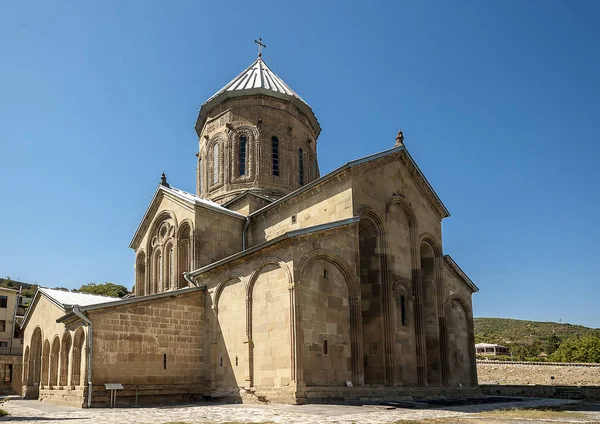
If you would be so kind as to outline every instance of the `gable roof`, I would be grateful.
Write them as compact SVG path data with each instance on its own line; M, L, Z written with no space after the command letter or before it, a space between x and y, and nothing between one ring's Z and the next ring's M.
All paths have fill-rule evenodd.
M133 249L136 242L139 239L143 236L143 232L147 226L145 225L152 214L152 207L165 195L170 195L175 198L179 199L192 206L197 206L240 219L245 219L245 215L228 209L214 202L176 188L159 185L137 229L130 243L129 247Z
M256 189L250 188L251 189L246 189L239 193L229 200L222 204L223 207L229 208L233 204L239 200L247 196L254 196L265 201L272 202L280 198L279 197L271 196L263 194L260 189Z
M479 289L466 274L458 265L453 259L450 255L446 254L443 258L444 262L450 269L452 271L465 283L472 293L478 292Z
M360 217L352 217L341 220L323 224L292 230L282 234L281 235L224 258L204 266L200 268L183 274L193 278L199 275L246 256L264 249L280 242L284 240L292 238L334 229L349 225L356 224L360 221Z
M24 328L32 312L35 308L41 295L63 311L71 310L75 305L82 306L87 306L117 301L121 301L122 299L115 297L104 296L92 294L71 292L40 287L36 292L26 312L20 328Z
M199 136L209 111L222 102L230 98L241 96L247 96L257 94L262 94L290 101L306 114L309 118L318 136L321 130L321 128L310 106L267 66L262 57L258 57L255 61L237 76L211 97L201 106L195 128Z
M416 175L418 182L423 183L418 187L423 190L426 198L442 218L450 217L450 213L443 203L414 160L409 153L405 146L398 146L393 148L368 156L348 162L340 167L321 177L278 199L249 215L252 218L305 192L316 186L329 180L341 173L357 166L399 153L405 155L406 160Z

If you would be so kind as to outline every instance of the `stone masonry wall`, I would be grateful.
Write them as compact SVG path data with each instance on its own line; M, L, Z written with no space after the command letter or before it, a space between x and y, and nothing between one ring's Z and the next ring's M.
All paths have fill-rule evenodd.
M203 196L219 203L225 202L244 189L259 189L266 193L284 195L300 187L299 174L299 148L303 151L304 184L317 178L316 165L316 132L305 115L290 102L265 96L251 96L243 98L231 99L212 110L201 132L199 140L199 164L197 183L197 191ZM246 159L246 171L240 175L239 162L239 138L242 134L247 138ZM278 158L279 174L273 176L272 153L272 137L277 137L279 141ZM217 159L212 156L218 154Z
M299 306L301 338L303 342L300 348L304 366L303 371L304 381L307 386L344 386L346 381L352 381L351 323L348 287L344 277L340 271L330 263L322 260L316 260L308 265L299 284Z
M480 384L487 384L492 383L508 385L521 385L528 384L551 385L575 385L600 386L600 364L594 366L565 364L563 365L530 364L520 363L513 364L505 363L494 363L494 361L484 362L478 360L477 365L478 379ZM550 378L554 376L554 381Z
M201 377L201 365L204 361L201 345L202 334L206 331L203 327L203 292L193 292L172 297L153 300L88 312L93 324L93 374L94 384L119 383L126 385L199 385Z
M292 198L252 218L248 234L248 243L250 247L281 235L287 232L317 225L329 223L353 217L352 204L352 192L349 180L335 180L313 188L303 195ZM294 215L296 220L291 220Z
M242 231L244 220L234 217L202 208L197 208L195 220L196 238L196 245L195 250L196 256L195 261L192 265L192 269L196 269L214 262L241 251L242 237Z

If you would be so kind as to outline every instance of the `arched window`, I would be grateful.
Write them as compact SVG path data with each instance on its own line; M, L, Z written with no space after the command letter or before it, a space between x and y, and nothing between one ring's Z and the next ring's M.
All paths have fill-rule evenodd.
M272 138L272 172L274 176L279 176L280 174L279 163L279 142L278 137L274 136Z
M183 223L181 232L180 232L177 251L178 255L178 280L179 278L178 287L181 288L187 286L187 282L183 276L184 272L188 272L191 271L190 248L190 240L191 230L188 224Z
M304 164L303 155L303 151L300 147L299 152L299 182L300 186L303 186L304 184Z
M146 294L146 268L145 270L146 264L145 253L141 252L138 257L136 265L136 279L135 292L137 296L145 295Z
M163 290L165 291L170 289L172 282L172 246L167 246L165 249L165 268L163 276L164 276L164 281Z
M169 287L172 288L176 288L175 285L175 277L174 256L174 249L172 246L169 251L169 267L168 271L169 273Z
M247 139L245 135L241 135L239 141L239 175L242 176L246 175L247 145Z
M213 169L212 180L213 184L215 184L219 182L219 147L218 143L215 143L213 147Z
M198 161L198 193L199 195L202 194L202 161L200 158Z
M400 297L400 310L401 322L402 326L406 326L407 325L406 316L406 302L405 297L406 296L402 295Z
M156 277L155 286L155 293L162 291L163 273L163 257L161 253L160 252L154 257L156 258L155 269L155 279Z

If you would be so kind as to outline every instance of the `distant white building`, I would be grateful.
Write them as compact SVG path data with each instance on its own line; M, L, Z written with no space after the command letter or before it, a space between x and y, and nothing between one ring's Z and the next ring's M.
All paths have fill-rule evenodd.
M497 356L500 355L509 355L509 348L498 344L480 343L475 345L477 355Z

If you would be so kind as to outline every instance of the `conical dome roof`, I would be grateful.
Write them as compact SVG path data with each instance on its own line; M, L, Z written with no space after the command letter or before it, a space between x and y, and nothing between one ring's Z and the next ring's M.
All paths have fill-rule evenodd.
M206 101L201 107L195 128L199 134L210 110L227 99L235 97L262 94L291 101L307 115L314 126L318 136L321 130L320 126L310 106L279 77L268 67L262 57L258 57L253 63L215 94Z

